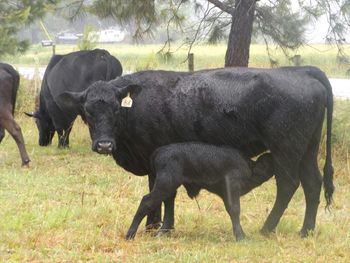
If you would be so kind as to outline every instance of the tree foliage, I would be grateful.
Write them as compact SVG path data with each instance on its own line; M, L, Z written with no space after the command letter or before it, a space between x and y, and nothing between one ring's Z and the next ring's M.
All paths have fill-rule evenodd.
M25 26L28 25L37 19L43 17L47 11L53 8L57 4L58 0L0 0L0 58L6 54L12 54L26 50L29 44L26 40L18 40L17 35L18 31Z
M224 39L230 39L231 32L245 32L245 27L237 31L232 30L235 26L239 26L239 22L245 15L235 9L249 0L169 0L165 1L155 0L147 0L143 1L133 0L128 1L120 0L94 0L90 1L82 0L75 1L75 13L79 13L78 9L85 10L93 13L103 18L112 17L120 24L132 24L134 28L134 38L139 39L146 35L154 35L161 24L166 24L168 39L164 45L163 52L167 53L171 52L172 32L178 30L184 37L184 44L191 48L194 43L204 41L214 44ZM294 50L306 43L306 31L308 23L317 21L322 16L326 15L329 23L329 28L325 39L329 42L337 45L341 54L343 54L341 45L346 41L345 37L350 26L350 0L272 0L258 1L250 0L251 6L246 10L255 9L253 35L262 37L266 44L273 43L280 47L288 57L289 50ZM231 38L240 38L238 34ZM235 17L237 18L234 25L233 22ZM228 41L232 44L236 41ZM251 42L246 41L246 45ZM228 50L233 47L228 46Z

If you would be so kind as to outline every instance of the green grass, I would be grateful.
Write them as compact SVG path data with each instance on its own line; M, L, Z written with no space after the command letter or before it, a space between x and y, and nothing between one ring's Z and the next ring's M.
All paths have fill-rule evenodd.
M187 70L187 63L184 62L187 56L187 49L183 48L173 54L172 59L167 61L158 56L157 52L161 49L161 45L130 45L120 44L108 45L99 45L98 48L103 48L108 50L120 60L125 71L136 71L150 69ZM299 49L296 53L302 56L302 65L313 65L319 67L331 77L343 77L348 76L346 72L350 69L350 62L344 63L337 62L337 48L329 45L314 45L310 46L305 46ZM226 48L224 43L219 45L198 45L194 47L192 51L195 58L195 69L215 68L223 66ZM35 65L34 56L38 56L40 65L47 65L52 52L51 47L43 47L34 44L26 54L4 58L7 63L18 65ZM251 46L249 67L270 67L270 63L266 51L265 45L259 45L255 44ZM293 65L290 61L286 58L281 51L272 50L273 58L277 61L279 66ZM77 45L58 45L56 48L56 54L65 54L73 51L77 51ZM350 44L344 47L345 52L349 53L350 49Z
M350 101L336 101L335 108L333 160L334 158L336 192L331 212L324 211L325 201L322 193L320 208L317 218L317 227L313 236L302 240L297 233L302 224L305 202L301 188L296 192L275 233L267 237L260 235L259 230L272 207L275 196L275 187L273 179L242 198L242 225L248 238L243 243L236 243L233 236L231 224L222 202L218 197L203 191L198 198L200 210L195 202L188 198L183 188L179 191L176 203L175 231L168 237L156 238L144 231L143 222L134 241L126 242L124 237L142 196L147 193L147 178L134 176L116 165L111 157L95 154L90 149L90 140L87 127L78 118L71 135L71 149L61 150L57 148L57 137L52 146L39 148L37 131L33 120L24 116L20 112L33 110L33 105L29 89L24 92L22 86L16 118L24 133L28 151L32 160L29 168L21 168L19 154L13 139L7 134L0 146L0 262L155 262L348 262L350 257L350 159L348 155L350 146L349 121ZM324 139L321 146L320 163L323 163ZM23 81L22 85L32 88L32 82Z

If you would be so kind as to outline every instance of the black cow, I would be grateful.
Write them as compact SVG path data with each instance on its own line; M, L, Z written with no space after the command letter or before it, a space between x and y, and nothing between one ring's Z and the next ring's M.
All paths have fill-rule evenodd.
M102 153L111 152L117 163L127 170L137 175L145 175L151 172L149 161L152 152L161 146L179 142L198 141L216 145L228 145L241 151L249 157L257 155L269 148L272 154L277 187L276 201L261 231L266 233L274 230L301 181L305 196L306 208L301 235L306 236L310 230L314 230L322 182L317 163L317 158L324 116L327 107L327 132L326 155L323 180L327 205L330 205L334 189L333 182L333 172L331 156L331 134L333 103L332 87L324 73L315 67L288 67L276 69L230 68L201 71L191 73L159 71L145 71L124 76L109 82L96 82L83 92L62 94L60 100L73 109L85 116L90 129L93 150ZM154 223L160 220L160 208L148 217L148 224ZM149 174L150 189L153 188L154 176ZM130 106L129 93L133 101L131 107L122 107L121 103Z
M14 117L14 112L17 92L19 85L20 78L18 73L13 67L9 65L4 63L0 63L0 144L5 134L5 129L9 132L16 142L19 149L22 161L22 166L27 166L30 161L26 150L24 141L20 126L15 122Z
M164 201L165 207L164 222L159 232L159 234L169 231L174 225L174 202L177 188L183 184L190 198L193 198L198 195L201 189L205 189L220 196L224 203L226 210L230 216L233 228L233 232L237 241L244 239L245 235L240 223L240 196L245 194L266 181L273 175L273 165L271 154L265 154L261 156L254 162L244 156L237 150L229 147L220 147L212 145L200 143L180 143L164 146L159 148L151 155L151 172L156 177L154 186L150 194L144 196L135 215L132 223L126 236L126 240L134 237L138 227L143 218L159 206Z
M74 121L78 115L78 111L71 111L62 104L58 103L56 99L61 93L68 91L73 91L77 92L82 91L95 81L102 80L110 80L122 74L122 67L119 61L105 50L97 49L90 51L83 51L73 52L66 55L57 55L52 57L46 69L42 83L40 94L40 102L39 109L34 113L27 113L28 116L35 117L37 126L39 131L39 145L46 146L50 144L56 130L59 137L58 147L65 147L69 145L69 135Z

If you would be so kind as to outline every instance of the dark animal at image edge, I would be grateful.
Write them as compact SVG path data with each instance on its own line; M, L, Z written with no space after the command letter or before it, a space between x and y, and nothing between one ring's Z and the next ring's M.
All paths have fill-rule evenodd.
M74 121L78 115L78 111L72 111L56 101L57 96L67 91L73 91L77 92L85 90L91 84L99 80L111 80L122 74L122 67L119 61L105 50L96 49L91 51L80 51L74 52L64 55L56 55L52 57L46 69L43 79L40 94L40 98L39 109L34 113L26 113L30 118L34 116L39 133L39 146L46 146L50 144L56 131L59 137L58 144L59 147L65 147L69 146L69 137Z
M5 129L9 132L16 142L20 153L22 162L22 166L28 165L30 161L25 146L25 144L21 129L14 119L14 112L15 108L17 91L19 87L19 83L20 79L18 72L11 66L4 63L0 63L0 144L3 139L5 135Z
M236 148L249 157L255 156L269 149L272 155L277 188L277 193L274 205L262 228L262 233L268 233L274 230L300 183L304 191L306 206L304 221L300 234L306 236L308 232L314 230L322 183L323 182L327 206L331 205L332 195L334 190L331 154L331 136L333 105L332 88L325 74L316 67L288 67L275 69L229 68L194 72L146 71L127 75L108 82L98 81L82 92L65 92L58 99L84 116L89 126L93 150L102 153L111 153L118 164L136 175L149 175L149 189L153 188L154 180L149 163L150 155L161 146L181 142L197 141L217 145L225 145ZM327 129L326 156L323 181L318 167L317 158L324 117L327 108ZM146 224L150 225L160 223L160 206L148 216ZM129 92L133 101L132 108L122 108L120 102Z
M231 219L234 234L237 241L244 239L245 235L240 223L240 196L245 194L266 181L273 176L273 167L271 154L264 154L255 162L244 156L238 151L232 148L226 147L221 147L200 143L180 143L164 146L159 148L152 154L151 163L152 174L155 175L155 183L151 193L144 196L141 202L126 236L126 240L134 238L139 225L143 218L164 202L165 206L164 222L157 234L160 235L168 232L174 226L174 204L177 188L182 184L186 189L189 197L193 198L198 195L201 189L205 189L220 196Z

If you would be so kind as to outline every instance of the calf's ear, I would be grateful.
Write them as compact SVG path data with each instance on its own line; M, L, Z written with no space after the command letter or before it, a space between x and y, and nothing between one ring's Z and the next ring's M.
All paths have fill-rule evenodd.
M119 98L123 98L126 97L130 92L130 96L133 97L137 96L138 94L141 90L142 89L141 86L134 84L130 84L130 85L117 89L117 95Z
M85 92L65 92L61 94L55 99L57 104L61 107L65 108L75 112L80 113L82 106L85 100L86 96Z

